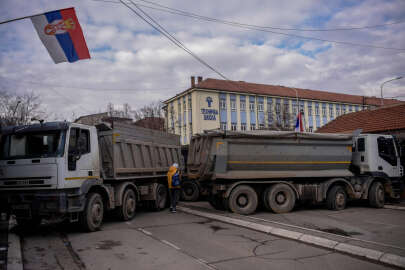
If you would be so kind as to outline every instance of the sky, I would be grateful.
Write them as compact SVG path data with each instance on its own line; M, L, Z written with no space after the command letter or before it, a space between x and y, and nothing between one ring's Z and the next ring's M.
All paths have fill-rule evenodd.
M350 0L346 1L310 0L283 1L275 0L211 0L197 1L175 0L155 0L147 1L133 0L129 5L134 7L134 3L161 25L196 55L222 74L232 80L370 96L380 96L380 85L387 80L405 75L405 0ZM15 93L33 92L41 97L43 108L52 119L67 120L88 114L106 111L107 104L111 102L118 107L127 102L134 110L152 102L165 100L190 87L190 76L222 79L219 75L176 46L146 23L118 0L83 0L77 1L25 0L0 0L0 22L12 19L74 6L90 52L91 59L68 63L54 64L29 19L20 20L0 25L0 90ZM221 23L192 18L162 11L163 6L211 18L245 24L284 29L264 28L272 32L237 27ZM384 97L397 97L405 101L405 78L384 84ZM301 31L364 27L383 24L384 26L361 29L333 31ZM301 36L316 38L329 41L305 39ZM335 43L330 41L348 42L352 45ZM351 43L366 45L357 47ZM298 30L285 30L285 28L302 29Z

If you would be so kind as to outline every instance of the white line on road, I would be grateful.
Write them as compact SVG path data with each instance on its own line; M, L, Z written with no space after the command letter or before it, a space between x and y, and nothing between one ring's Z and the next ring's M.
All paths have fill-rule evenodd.
M201 264L205 266L209 269L213 270L217 270L217 268L212 265L209 264L209 263L202 259L198 258L196 258L196 261Z
M172 243L166 240L161 240L161 242L172 247L177 250L179 250L181 249Z
M152 233L148 231L141 228L139 228L139 232L140 231L145 234L151 236L152 234Z

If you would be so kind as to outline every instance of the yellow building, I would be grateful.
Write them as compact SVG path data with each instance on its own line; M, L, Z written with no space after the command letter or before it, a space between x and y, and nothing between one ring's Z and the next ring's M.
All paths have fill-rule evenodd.
M166 113L166 127L169 132L181 135L181 144L188 144L192 135L208 130L217 129L238 131L260 129L279 129L290 130L294 128L298 110L302 112L304 127L306 131L312 132L340 115L376 107L382 103L380 98L343 94L321 91L251 83L240 81L230 81L198 77L198 82L191 76L191 87L164 102ZM384 105L398 103L398 100L384 99Z

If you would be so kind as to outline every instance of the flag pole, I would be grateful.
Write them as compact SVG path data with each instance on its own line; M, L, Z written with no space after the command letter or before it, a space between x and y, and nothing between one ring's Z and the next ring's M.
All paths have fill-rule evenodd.
M15 21L21 20L29 18L40 15L43 15L45 13L52 12L50 11L46 12L42 12L37 14L21 17L17 18L4 21L0 22L0 26L2 24L9 23ZM69 7L71 8L57 9L60 10L64 10L69 9L74 7Z

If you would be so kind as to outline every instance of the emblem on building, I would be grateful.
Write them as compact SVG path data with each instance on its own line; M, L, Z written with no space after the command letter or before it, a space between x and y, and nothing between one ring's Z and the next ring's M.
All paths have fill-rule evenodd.
M208 107L211 107L211 105L213 101L211 97L207 97L206 100L206 101L208 105Z

